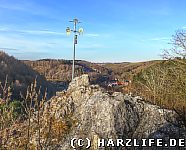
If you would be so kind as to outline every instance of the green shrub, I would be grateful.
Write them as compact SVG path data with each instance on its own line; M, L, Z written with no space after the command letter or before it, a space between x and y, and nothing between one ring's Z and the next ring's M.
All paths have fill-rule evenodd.
M25 114L24 108L21 102L16 100L12 101L9 105L9 109L12 109L12 115L13 119L17 119L19 117L23 117Z

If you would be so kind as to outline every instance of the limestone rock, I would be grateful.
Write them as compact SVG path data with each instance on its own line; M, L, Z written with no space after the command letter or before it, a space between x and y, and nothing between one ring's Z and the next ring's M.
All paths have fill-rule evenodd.
M165 109L162 109L156 105L152 105L143 101L140 97L134 97L127 95L123 95L122 93L116 92L111 95L105 91L97 85L90 85L88 75L84 75L80 77L76 77L70 84L66 92L62 92L48 101L45 107L45 111L44 116L50 115L56 119L62 121L71 116L75 122L72 126L69 133L56 145L50 145L50 149L68 150L72 149L70 142L72 138L79 138L83 139L87 138L91 139L92 143L91 150L104 149L106 148L98 148L96 144L98 139L119 139L134 138L138 139L147 138L163 138L166 140L170 138L186 138L186 132L185 128L181 126L180 122L178 122L178 115L173 111ZM123 147L114 147L110 149L121 150L126 149ZM141 149L157 149L156 147L152 147L148 148L138 148ZM49 107L50 108L50 112L46 109ZM129 149L134 149L132 148L126 148ZM158 149L162 149L161 147Z
M90 85L88 75L85 75L75 78L70 84L67 91L59 92L57 96L52 97L50 100L43 104L44 107L40 110L40 126L37 125L38 120L37 116L38 112L36 110L35 115L32 115L31 122L30 133L32 133L30 139L29 144L34 146L38 145L38 138L40 134L40 143L43 150L69 150L73 149L70 145L71 138L79 138L83 139L88 138L93 142L90 150L103 150L107 149L120 150L132 150L134 149L138 150L164 149L161 147L135 147L137 148L127 147L98 148L97 143L99 139L121 139L125 140L130 138L139 140L143 138L147 139L151 138L155 139L160 138L168 141L170 138L175 139L181 138L186 140L186 130L184 125L179 119L179 117L176 112L167 109L163 109L158 106L150 104L144 101L139 96L135 97L117 92L113 93L112 95L108 93L98 85ZM14 139L17 139L17 143L26 139L25 135L27 135L27 119L23 124L16 127L13 127L0 133L0 143L6 143L6 148L11 148L12 143L16 143ZM8 133L17 138L2 138L1 136ZM181 149L177 147L169 147L168 149L172 150ZM79 149L86 149L84 148L76 148Z
M121 93L116 92L111 95L107 93L97 85L90 85L88 75L83 75L83 76L75 78L70 84L68 89L65 95L63 96L56 97L51 100L52 106L53 104L52 112L55 113L56 118L60 118L59 115L63 118L65 114L71 113L73 117L77 122L76 126L73 127L70 132L66 138L66 141L61 141L59 149L65 150L71 148L69 143L72 138L89 138L96 143L95 139L102 138L107 139L111 138L113 139L122 138L120 139L131 138L141 139L144 138L173 138L178 137L186 138L186 131L184 127L181 128L179 123L177 119L178 115L173 111L165 109L161 109L160 107L146 103L141 98L124 95ZM111 148L114 149L126 149L123 147L119 148ZM97 146L94 144L92 148Z
M81 86L88 86L89 84L89 79L88 74L85 74L79 77L75 77L72 81L73 82L70 82L68 89L69 90L75 89Z

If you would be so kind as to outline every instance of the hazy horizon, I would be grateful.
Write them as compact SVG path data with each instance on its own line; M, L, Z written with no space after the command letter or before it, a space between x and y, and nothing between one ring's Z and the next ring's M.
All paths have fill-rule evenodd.
M104 64L109 63L117 63L115 64L120 63L133 63L144 62L153 61L157 61L166 60L164 59L154 59L150 60L138 61L117 61L113 62L115 61L111 62L112 61L108 62L110 61L106 62L102 61L103 62L99 61L101 62L97 61L92 61L81 59L76 59L76 61L86 61L92 63L98 63L102 64L106 63ZM6 51L0 50L0 52L4 52L10 56L12 56L17 59L23 61L36 61L49 59L52 60L63 60L72 61L72 59L57 58L51 58L45 57L47 58L33 59L20 59L16 57L15 56L8 53Z

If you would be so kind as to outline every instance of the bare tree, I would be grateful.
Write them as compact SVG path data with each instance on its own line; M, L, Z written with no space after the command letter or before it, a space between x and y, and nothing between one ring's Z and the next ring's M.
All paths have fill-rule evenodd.
M170 49L166 49L164 50L163 57L166 59L170 59L178 57L182 58L182 59L186 57L186 30L178 30L177 32L176 30L175 36L174 34L170 43L173 47Z
M183 118L185 125L186 125L185 121L186 119L186 113L185 115L186 109L186 96L185 92L186 86L186 75L185 77L186 69L186 60L185 62L186 54L186 30L178 30L173 36L170 44L172 44L172 47L173 48L164 50L163 58L168 59L174 64L174 66L171 71L171 75L174 76L174 84L172 88L174 90L171 92L175 93L174 98L177 102L177 108L175 105L175 111L179 114L181 118ZM183 107L180 107L181 106Z

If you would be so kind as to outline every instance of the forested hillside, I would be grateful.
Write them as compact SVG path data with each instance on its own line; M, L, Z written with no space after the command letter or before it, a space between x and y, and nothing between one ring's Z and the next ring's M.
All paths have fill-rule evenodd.
M64 60L60 59L61 60L49 59L42 59L44 60L30 61L22 61L25 63L45 77L48 81L57 82L64 82L68 84L71 80L72 68L72 61L68 60ZM113 77L113 74L111 70L98 64L85 61L77 60L75 64L75 76L79 76L83 74L89 74L91 82L92 83L94 83L102 85L111 78Z
M30 67L19 60L18 60L11 56L9 56L5 53L4 52L0 52L0 81L1 85L0 90L1 94L1 98L6 97L6 95L8 91L5 90L8 86L11 93L11 98L13 99L17 99L17 100L21 99L20 94L21 93L25 95L26 93L27 87L36 80L38 89L40 88L38 87L42 87L41 90L43 93L47 88L47 94L48 98L55 94L55 90L50 83L46 81L45 77L41 75Z

